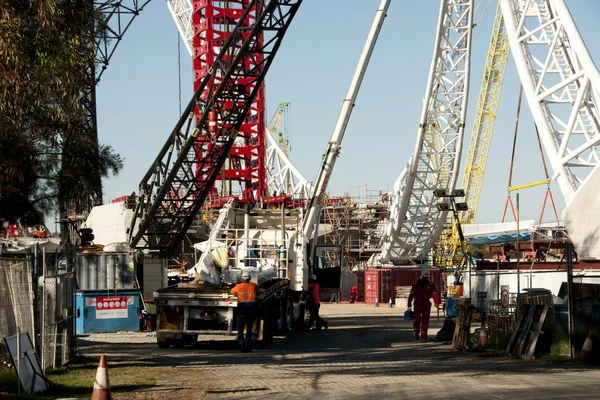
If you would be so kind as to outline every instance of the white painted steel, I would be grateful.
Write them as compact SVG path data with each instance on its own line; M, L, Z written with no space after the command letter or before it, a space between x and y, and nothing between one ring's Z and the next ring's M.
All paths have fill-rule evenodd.
M510 46L529 106L554 173L553 177L558 183L567 205L574 201L593 168L600 164L600 120L598 108L600 97L600 75L563 0L520 0L516 3L512 0L500 0ZM578 226L567 226L571 235Z
M460 162L468 98L472 28L473 22L473 0L441 0L435 46L425 98L418 131L417 142L410 162L400 175L394 186L388 228L381 245L382 249L379 262L399 262L419 258L424 258L439 236L446 220L447 212L439 212L436 207L437 199L433 195L434 189L454 190L459 172Z
M265 132L266 144L266 165L267 187L270 194L277 193L277 195L285 194L290 195L295 199L307 199L312 195L313 187L312 183L308 181L294 165L279 146L272 134L267 128Z
M193 56L193 34L192 11L192 5L190 0L166 0L166 3L174 20L178 30L190 56Z
M364 76L387 12L391 0L382 0L377 11L356 69L331 138L328 144L327 150L315 185L315 190L310 202L305 220L303 222L303 233L305 241L310 239L314 231L318 230L318 220L321 213L321 209L323 200L331 174L340 151L342 140ZM307 274L307 268L303 272Z

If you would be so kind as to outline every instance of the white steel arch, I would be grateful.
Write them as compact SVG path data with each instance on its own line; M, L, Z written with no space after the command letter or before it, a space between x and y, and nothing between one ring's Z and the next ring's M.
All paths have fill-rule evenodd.
M598 104L600 89L600 75L563 0L518 0L516 7L513 0L500 0L511 49L527 100L554 173L567 205L571 202L582 183L599 161L600 125L598 111Z
M562 218L580 258L600 258L600 198L597 194L600 189L600 113L598 109L600 98L600 74L585 45L568 9L563 0L500 0L512 53L525 94L543 145L554 173L553 177L558 183L566 204Z
M447 217L447 212L439 212L436 207L436 200L432 193L436 189L454 190L459 171L468 95L472 28L473 22L473 0L441 0L435 46L425 98L418 131L417 141L410 162L400 175L394 186L389 223L382 244L381 262L394 262L424 257L439 236Z
M266 170L267 189L271 195L274 191L279 195L283 193L290 195L295 199L305 199L310 197L313 189L312 185L300 172L293 164L274 138L267 128L265 128L265 134L266 142L265 144L267 157L265 166ZM193 56L193 38L192 5L190 0L165 0L190 56Z
M192 5L190 0L166 0L166 3L173 18L181 37L190 55L193 55L193 33L192 10Z

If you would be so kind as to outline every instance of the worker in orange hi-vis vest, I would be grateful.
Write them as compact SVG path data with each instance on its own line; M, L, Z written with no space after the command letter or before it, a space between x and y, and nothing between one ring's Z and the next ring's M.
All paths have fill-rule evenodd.
M428 269L423 269L420 279L412 286L407 304L410 309L414 299L414 322L413 320L414 336L415 340L420 340L422 342L427 342L427 333L429 322L431 307L430 299L433 298L435 306L439 307L440 299L436 287L433 283L429 281L430 273Z
M238 336L238 340L241 352L252 352L252 334L253 324L256 317L258 307L257 298L259 291L258 286L250 281L251 277L249 271L244 271L242 274L242 282L236 285L231 291L237 298L238 303L237 308L238 316L237 320ZM244 341L244 328L246 328L246 336Z

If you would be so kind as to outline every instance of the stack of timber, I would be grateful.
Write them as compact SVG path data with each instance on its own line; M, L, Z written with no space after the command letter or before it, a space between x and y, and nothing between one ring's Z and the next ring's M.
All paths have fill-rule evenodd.
M475 307L470 304L470 298L460 298L457 302L457 306L458 312L456 324L452 342L452 346L457 350L462 351L466 349L470 342L470 333L473 314Z

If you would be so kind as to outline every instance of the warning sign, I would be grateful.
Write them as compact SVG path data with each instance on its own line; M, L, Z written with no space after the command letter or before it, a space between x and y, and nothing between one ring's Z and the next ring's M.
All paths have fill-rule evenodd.
M506 312L508 311L509 301L510 296L509 295L509 285L501 285L500 309L500 312Z
M114 296L110 297L96 297L96 319L127 318L128 314L128 300L127 296Z

